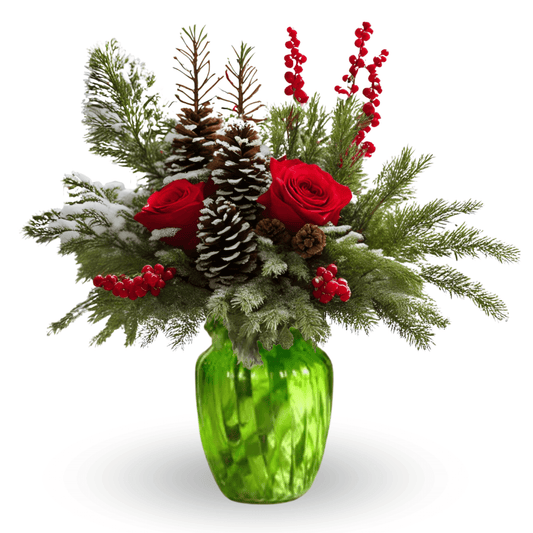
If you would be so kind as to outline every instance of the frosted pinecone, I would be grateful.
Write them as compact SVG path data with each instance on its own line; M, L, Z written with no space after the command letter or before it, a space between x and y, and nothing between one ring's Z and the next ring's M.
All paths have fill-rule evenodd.
M221 118L213 114L213 110L204 103L197 112L191 108L183 108L178 116L179 120L172 135L171 155L165 161L167 175L172 176L178 174L184 174L180 177L191 179L201 178L210 173L205 167L212 162L215 148L215 136L223 122Z
M245 221L237 206L219 195L215 200L209 198L204 201L205 208L201 210L198 225L198 236L201 242L197 247L199 256L196 262L196 268L208 278L210 288L214 289L245 281L256 266L257 257L255 236L249 223Z
M223 197L236 205L245 219L254 223L264 208L257 200L259 196L268 190L271 182L271 178L266 161L260 150L261 141L253 123L237 119L228 124L216 137L216 149L213 161L208 167L212 172L213 181L218 187L216 194Z

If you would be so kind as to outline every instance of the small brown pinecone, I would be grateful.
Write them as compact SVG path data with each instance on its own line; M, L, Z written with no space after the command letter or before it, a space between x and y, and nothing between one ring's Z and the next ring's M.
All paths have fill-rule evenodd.
M289 244L292 238L290 234L286 229L284 224L279 220L266 218L259 221L254 231L257 235L271 239L274 244Z
M326 244L326 235L317 225L311 224L305 224L292 239L291 243L294 251L299 254L302 258L306 259L316 255L320 255Z

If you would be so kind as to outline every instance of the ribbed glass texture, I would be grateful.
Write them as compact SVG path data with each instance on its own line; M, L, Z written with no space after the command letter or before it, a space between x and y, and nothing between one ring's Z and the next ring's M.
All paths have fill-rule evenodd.
M264 365L248 369L237 363L227 331L222 325L206 324L206 330L212 335L213 345L199 357L196 366L196 390L200 435L207 460L218 486L225 496L234 501L246 503L280 503L296 499L309 490L319 469L325 448L331 415L333 388L333 371L330 359L324 352L304 340L298 330L291 329L295 342L288 351L277 345L270 351L259 348Z

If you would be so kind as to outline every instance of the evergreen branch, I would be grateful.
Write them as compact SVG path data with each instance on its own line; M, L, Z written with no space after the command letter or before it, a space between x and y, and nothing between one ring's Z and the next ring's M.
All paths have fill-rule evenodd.
M460 226L453 230L440 233L428 234L421 238L413 246L412 250L407 249L407 253L411 252L412 255L422 256L422 254L429 254L438 257L451 257L452 255L457 259L461 257L479 257L480 254L486 257L493 257L502 263L518 262L519 255L519 251L516 247L502 243L494 239L487 237L481 237L481 230L466 227L464 223Z
M62 318L58 321L50 324L48 334L49 335L58 333L69 326L78 318L83 314L87 312L94 306L98 296L94 288L90 293L87 299L77 305Z
M436 199L423 206L419 206L415 204L402 207L398 207L373 221L368 230L368 237L367 242L374 248L381 248L386 255L394 256L401 260L412 261L417 259L421 256L417 251L417 243L435 230L443 229L452 216L472 214L483 206L480 202L469 200L465 202L457 201L449 203L442 199Z
M209 42L204 42L208 35L204 33L204 25L197 36L196 31L196 25L188 29L182 28L190 42L190 47L181 34L180 36L189 53L182 49L176 50L186 57L191 64L192 70L186 69L176 56L175 58L184 70L187 70L188 75L177 67L173 67L183 74L193 82L192 88L180 84L176 84L178 87L177 91L180 92L190 99L189 103L183 100L176 93L176 98L182 103L194 107L194 110L197 114L201 107L209 103L209 99L201 101L206 96L222 78L222 76L215 81L203 94L199 94L203 88L214 75L210 71L210 62L207 58L209 51L203 55ZM204 81L200 81L199 77L202 70L207 65L208 71ZM192 96L186 95L185 90L189 91Z
M498 320L506 320L508 316L507 308L503 301L493 294L487 292L479 282L474 282L465 275L449 266L445 265L434 265L424 264L421 268L421 276L428 282L433 284L443 291L447 292L451 297L456 296L468 298L478 307L488 315Z
M360 195L357 202L352 225L358 233L364 233L368 227L373 216L379 209L385 210L412 197L414 193L412 183L419 173L430 166L433 155L422 155L417 162L412 160L412 149L404 148L400 156L385 165L375 181L375 187L364 194Z
M257 80L255 80L256 68L251 66L250 61L253 56L250 52L254 49L242 42L239 53L232 47L237 57L237 61L238 69L234 68L229 59L226 68L226 77L232 87L238 90L236 94L224 90L222 91L234 99L230 100L220 97L218 99L235 105L233 108L224 107L222 108L230 111L235 111L242 120L252 121L257 123L262 121L259 119L252 119L251 114L264 106L261 104L252 110L248 109L253 105L260 102L247 103L258 91L261 86L260 84L254 88L251 94L248 94ZM228 72L232 74L236 79L235 84L230 78Z
M157 182L164 174L161 150L165 149L167 145L165 138L174 125L170 119L164 117L163 109L158 106L159 96L155 94L149 96L146 91L151 88L155 82L154 75L146 71L143 63L127 55L114 39L105 44L105 48L95 48L91 50L87 68L88 74L85 82L86 90L83 104L84 122L88 129L85 139L91 146L90 151L99 155L111 157L120 166L132 168L134 172L144 172L148 180Z
M346 100L338 99L332 115L332 129L325 148L324 168L335 180L351 189L354 194L360 192L366 177L362 170L363 157L360 149L354 142L359 132L370 123L371 119L362 112L362 104L353 96Z
M439 328L445 328L450 322L440 315L435 306L428 299L413 299L401 294L378 292L373 298L374 307L378 316L393 332L398 334L419 349L429 349L433 343L433 334L431 326L435 326Z

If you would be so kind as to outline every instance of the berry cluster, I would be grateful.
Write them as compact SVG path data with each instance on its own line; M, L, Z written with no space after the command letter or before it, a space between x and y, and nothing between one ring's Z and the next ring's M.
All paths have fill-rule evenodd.
M304 104L308 101L309 97L302 89L304 85L304 82L300 74L303 70L301 65L307 61L307 57L301 54L298 49L300 42L297 38L297 32L289 27L287 30L291 39L284 44L290 51L290 53L284 57L285 61L285 66L288 68L293 68L294 72L288 71L285 75L285 79L289 84L285 90L285 94L289 96L295 95L293 96L300 104Z
M355 83L355 79L360 69L365 67L369 74L368 79L372 86L363 89L362 93L369 101L364 104L362 109L366 116L372 118L365 127L360 130L352 143L360 147L359 151L356 155L354 159L363 156L370 157L375 151L375 146L370 142L363 142L366 134L370 132L371 128L379 125L381 116L375 109L381 104L377 96L383 92L380 83L380 78L377 76L376 69L382 66L383 63L387 61L388 51L384 49L379 56L374 57L372 63L367 65L363 57L367 55L368 51L365 45L373 32L369 22L363 22L362 28L358 28L355 32L356 37L355 46L360 49L358 56L352 55L349 59L350 63L349 74L344 75L342 80L347 83L348 90L337 85L334 90L340 94L346 95L348 99L360 89Z
M326 267L319 267L316 272L316 277L311 281L314 287L313 296L319 300L320 302L325 304L331 301L335 295L339 295L341 301L346 302L350 299L351 293L348 283L344 278L336 278L337 270L337 266L333 263Z
M160 264L152 265L146 265L141 269L141 274L130 279L123 274L119 276L109 274L108 276L97 275L93 280L94 286L103 288L108 291L111 291L113 295L123 298L128 298L135 301L138 297L143 297L149 292L154 296L158 296L161 289L165 287L167 281L173 278L177 271L174 267L166 268Z

